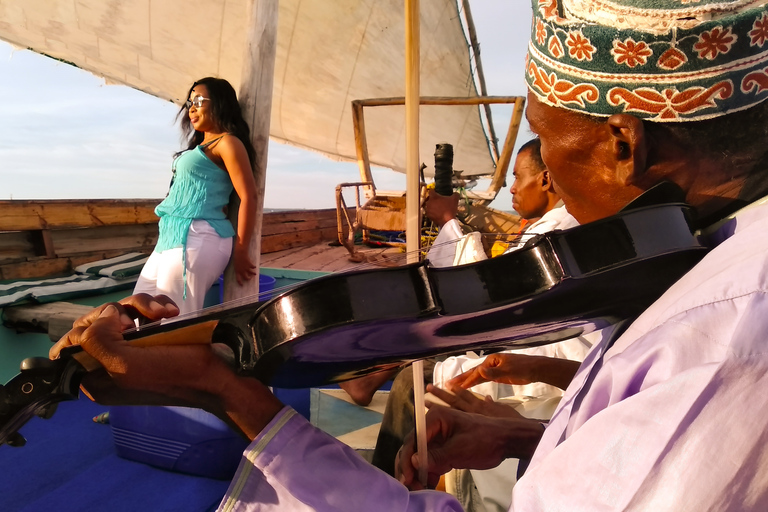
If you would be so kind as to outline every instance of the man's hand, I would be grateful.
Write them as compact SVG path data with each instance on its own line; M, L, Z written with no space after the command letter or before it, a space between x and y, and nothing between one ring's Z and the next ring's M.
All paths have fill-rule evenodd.
M428 487L435 487L441 475L454 468L479 469L489 469L497 466L503 460L510 457L521 458L530 458L543 433L543 428L539 422L523 418L505 418L491 417L468 413L441 406L433 406L427 414L426 429L428 452ZM423 488L417 477L419 466L415 435L413 431L406 439L396 459L395 470L397 478L411 490L418 490Z
M472 392L460 387L455 387L447 391L430 384L427 386L426 391L443 401L448 407L466 412L490 417L509 418L523 418L520 414L516 412L514 408L509 405L497 402L487 396L484 398L480 398ZM427 401L426 404L429 408L440 405Z
M210 344L143 347L133 346L123 338L122 331L135 326L133 319L138 317L151 322L177 315L179 310L168 297L140 294L126 298L119 303L107 303L75 321L71 330L50 349L49 356L55 359L65 346L79 345L104 368L87 374L83 381L83 390L90 398L105 404L117 404L122 403L180 405L180 400L185 406L190 399L193 405L203 407L207 404L197 402L193 393L191 384L210 371L219 361L213 352ZM190 389L183 389L186 384L190 384Z
M534 356L522 354L499 353L487 356L481 364L447 382L447 388L452 389L457 387L468 389L476 385L491 381L505 384L518 385L524 385L536 382L543 382L565 390L579 368L580 362L543 356Z
M459 194L455 193L450 196L443 196L437 193L431 189L424 205L425 216L440 227L449 221L457 217L458 210Z
M256 379L237 376L222 358L217 355L211 344L137 346L123 339L122 331L134 325L131 319L137 313L151 321L178 315L178 308L166 297L141 294L130 297L119 304L107 304L76 321L73 328L49 351L52 358L58 357L62 348L72 345L80 345L86 353L98 361L103 369L89 372L82 381L83 390L90 398L103 404L146 405L179 405L202 408L217 415L252 439L284 406Z

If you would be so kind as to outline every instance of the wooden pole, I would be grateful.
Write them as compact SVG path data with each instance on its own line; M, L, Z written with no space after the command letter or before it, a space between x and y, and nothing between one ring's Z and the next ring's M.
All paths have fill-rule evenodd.
M419 169L420 165L419 150L420 63L419 47L420 43L419 18L419 0L406 0L405 34L406 40L405 60L406 66L405 106L406 124L406 246L409 264L419 260L420 240L420 180Z
M250 126L252 142L256 153L253 169L257 192L257 204L254 231L249 250L250 259L258 268L260 264L261 244L261 232L271 112L274 68L275 64L278 15L278 0L252 0L248 17L248 32L245 51L239 98L244 117ZM235 279L233 266L230 264L225 274L224 300L228 301L258 294L259 281L257 276L240 286ZM230 204L230 219L236 217L238 204Z
M409 263L419 261L421 244L420 229L421 221L420 217L419 132L420 83L420 17L419 0L406 0L405 27L405 52L406 76L405 97L406 129L406 246ZM417 437L417 448L419 460L419 479L425 487L427 483L427 450L424 393L423 361L419 360L413 363L415 421Z

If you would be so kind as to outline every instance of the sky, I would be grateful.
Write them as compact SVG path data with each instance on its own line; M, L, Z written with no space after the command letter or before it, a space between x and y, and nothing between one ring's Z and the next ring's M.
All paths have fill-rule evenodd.
M180 148L179 132L175 120L179 107L169 102L124 86L106 85L103 79L87 72L26 50L20 50L0 41L0 179L0 199L163 198L169 185L172 154ZM359 171L356 163L334 161L316 153L281 144L270 142L264 206L275 209L310 208L335 208L335 186L342 182L359 181ZM489 95L525 95L523 65L530 25L530 3L526 0L474 0L472 10L480 44L481 58ZM378 188L388 190L405 190L405 175L382 169L374 169L374 180ZM497 135L503 143L511 113L509 107L495 107L493 113ZM511 210L511 197L507 186L491 205L502 210ZM517 139L516 148L531 137L524 124ZM488 183L481 182L477 187L484 190Z

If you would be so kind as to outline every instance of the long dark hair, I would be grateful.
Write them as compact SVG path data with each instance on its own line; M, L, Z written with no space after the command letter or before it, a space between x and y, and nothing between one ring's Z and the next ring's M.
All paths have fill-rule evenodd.
M234 88L225 79L210 77L206 77L197 81L190 87L185 99L186 100L196 86L203 85L207 88L210 101L210 111L219 128L223 131L235 135L244 145L252 167L255 160L255 150L250 139L250 129L242 114ZM195 131L190 122L186 107L182 106L177 115L177 119L180 123L182 134L182 139L187 141L187 149L193 149L203 141L205 135L201 132Z

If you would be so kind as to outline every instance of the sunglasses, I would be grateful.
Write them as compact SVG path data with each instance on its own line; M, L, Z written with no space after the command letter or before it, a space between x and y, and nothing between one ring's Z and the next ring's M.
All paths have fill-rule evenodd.
M197 108L199 108L203 106L203 102L206 101L210 101L210 99L209 98L205 98L201 96L196 96L191 100L187 100L185 103L185 107L186 109L190 109L193 105Z

